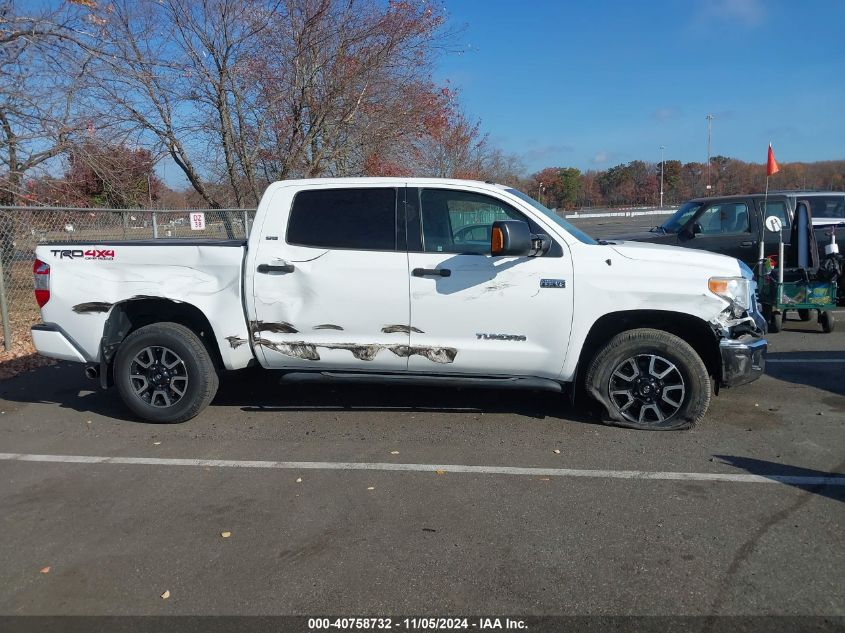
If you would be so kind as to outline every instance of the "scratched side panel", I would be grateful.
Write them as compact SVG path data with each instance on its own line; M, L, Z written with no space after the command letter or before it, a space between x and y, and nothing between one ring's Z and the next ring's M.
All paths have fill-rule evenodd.
M303 187L285 182L273 184L261 201L250 241L246 266L247 291L246 302L257 356L264 366L273 368L338 369L361 371L402 371L406 370L409 335L409 285L406 253L318 248L288 244L285 239L288 218L293 197ZM258 264L282 260L294 266L293 273L256 273ZM307 188L373 186L371 182L320 183L309 184ZM387 182L383 185L392 188L401 186L401 182Z
M212 325L225 367L230 370L244 367L253 356L250 345L232 346L226 337L235 336L247 340L247 328L241 300L241 264L243 257L243 247L120 245L108 247L114 250L114 260L102 260L58 257L51 252L50 245L37 247L37 257L51 265L51 298L42 310L42 320L60 325L81 349L89 361L99 360L99 347L104 325L114 304L135 298L152 297L169 299L190 304L202 311ZM81 250L98 249L96 242L72 247Z
M409 325L407 256L403 253L340 251L323 251L317 256L295 252L288 246L286 260L294 264L296 272L278 276L256 275L254 300L255 318L250 321L253 340L269 367L286 368L294 367L339 368L357 370L401 371L407 367L406 356L394 350L397 345L407 347Z

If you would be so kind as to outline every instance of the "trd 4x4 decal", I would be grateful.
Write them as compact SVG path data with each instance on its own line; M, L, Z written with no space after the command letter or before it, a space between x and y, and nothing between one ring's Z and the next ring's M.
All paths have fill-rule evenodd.
M84 250L80 249L58 249L49 251L55 256L60 259L73 259L96 260L113 260L115 257L115 251L112 249L88 249Z

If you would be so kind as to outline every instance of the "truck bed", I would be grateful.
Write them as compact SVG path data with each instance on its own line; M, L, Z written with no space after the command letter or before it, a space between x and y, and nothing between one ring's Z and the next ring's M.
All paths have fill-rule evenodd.
M248 244L246 239L188 238L159 238L157 239L131 240L111 240L94 242L88 241L77 241L43 242L38 245L42 247L59 247L92 245L113 247L118 246L206 246L229 247L244 247Z
M100 361L102 337L118 319L119 310L141 308L140 302L160 301L150 309L157 313L172 304L189 305L199 310L209 323L224 366L228 369L242 368L253 358L251 346L243 345L233 348L227 337L249 340L242 300L243 264L246 240L210 239L150 239L152 240L73 241L43 244L36 247L36 258L50 266L50 299L42 309L42 319L46 325L58 324L85 362L95 363Z

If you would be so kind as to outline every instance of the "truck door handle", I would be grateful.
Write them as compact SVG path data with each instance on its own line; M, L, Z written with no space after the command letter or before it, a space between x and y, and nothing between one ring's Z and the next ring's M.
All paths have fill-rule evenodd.
M451 269L436 269L416 268L412 270L412 275L416 277L434 276L447 277L451 276Z
M744 241L740 243L740 247L743 248L749 248L753 246L753 242L751 241Z
M257 273L265 273L265 274L273 272L286 273L291 273L295 271L294 265L283 261L276 264L259 264L257 268Z

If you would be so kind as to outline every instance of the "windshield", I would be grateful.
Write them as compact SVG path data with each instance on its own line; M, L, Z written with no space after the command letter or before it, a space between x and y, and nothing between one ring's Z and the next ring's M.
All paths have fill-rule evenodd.
M587 234L577 228L554 212L532 198L518 190L512 188L505 190L528 203L546 217L564 229L575 238L584 243L594 245L599 243Z
M661 225L666 232L677 233L682 229L702 206L702 202L687 202L678 209L675 214Z

